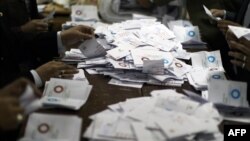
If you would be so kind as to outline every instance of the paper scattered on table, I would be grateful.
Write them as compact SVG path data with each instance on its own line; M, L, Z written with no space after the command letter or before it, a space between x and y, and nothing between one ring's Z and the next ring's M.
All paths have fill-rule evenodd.
M248 40L250 40L250 29L249 28L234 26L228 26L230 30L231 31L232 31L235 36L239 39L243 37L247 39Z
M126 141L142 141L146 140L151 141L174 140L205 140L208 135L213 139L223 139L223 135L218 131L218 125L221 121L221 118L218 112L211 103L200 103L189 98L182 94L175 92L175 90L160 90L151 92L152 97L145 97L129 99L125 101L116 104L110 105L108 109L91 116L89 117L93 120L91 124L87 129L83 136L87 138L95 140Z
M203 7L207 15L212 19L216 21L223 20L219 17L214 17L209 9L204 5L203 6Z
M50 81L46 82L44 91L42 99L42 103L47 106L54 106L67 108L75 110L77 110L86 103L87 100L92 88L92 86L88 84L89 83L85 81L71 80L59 79L51 78Z
M35 141L33 140L42 141L80 141L80 135L81 131L82 119L76 116L57 115L47 114L31 114L28 121L27 126L25 130L24 138L19 140L22 141Z

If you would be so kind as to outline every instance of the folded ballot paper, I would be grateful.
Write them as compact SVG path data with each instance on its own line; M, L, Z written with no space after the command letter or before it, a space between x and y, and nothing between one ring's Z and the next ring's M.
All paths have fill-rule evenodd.
M80 135L81 131L82 119L76 116L57 115L47 114L33 114L29 116L29 118L25 132L24 137L18 141L80 141Z
M247 39L248 40L250 40L250 29L249 28L234 26L228 26L230 31L232 31L235 36L239 39L243 37Z
M87 138L95 140L118 141L153 141L174 140L179 141L188 140L192 141L199 140L223 140L223 135L219 132L218 126L222 119L218 112L210 102L204 103L192 99L182 94L178 93L174 90L157 90L152 92L151 93L151 97L134 98L108 106L108 109L90 116L92 123L87 129L83 136Z
M181 41L182 44L187 45L193 44L194 45L204 45L205 43L201 41L200 32L198 26L189 26L185 27L181 26L174 26L173 28L173 32L174 32L178 40Z
M88 84L89 83L85 81L73 80L69 80L52 78L49 82L48 80L45 85L44 93L43 94L42 101L43 105L50 106L62 107L71 109L76 110L80 109L81 106L86 103L87 100L89 95L92 88L92 86Z
M210 10L204 5L203 6L203 7L207 15L212 19L216 21L223 20L219 17L214 17Z

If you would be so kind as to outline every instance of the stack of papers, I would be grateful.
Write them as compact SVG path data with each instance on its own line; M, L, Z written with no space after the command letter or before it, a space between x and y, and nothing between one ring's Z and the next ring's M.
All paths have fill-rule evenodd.
M190 71L187 75L188 79L190 83L195 89L200 90L207 90L208 86L208 83L212 80L216 79L216 80L220 79L222 80L226 80L226 76L225 76L221 58L220 51L215 51L209 52L204 51L200 52L192 53L191 57L192 61L192 67L193 65L192 71Z
M71 80L59 79L53 78L49 80L51 81L46 82L46 83L42 99L41 99L43 104L47 106L51 106L62 107L71 109L76 110L80 109L81 106L85 104L92 88L91 84L90 86L87 81L78 81L82 79L77 76L74 76L79 80Z
M127 99L126 101L111 105L109 105L107 110L101 112L89 117L93 120L91 124L87 129L83 136L87 138L95 140L120 141L152 141L175 140L180 141L185 140L189 141L198 140L223 140L223 135L219 132L218 127L222 119L217 111L211 103L203 103L193 100L188 97L178 93L173 90L160 90L151 92L152 97L146 97Z
M24 138L20 139L20 141L71 141L80 141L80 137L82 120L81 118L74 116L53 115L43 114L31 114L29 118L25 132Z
M185 63L183 60L189 60L191 54L182 49L182 45L176 38L173 32L164 25L152 19L143 19L141 20L129 20L124 22L108 25L98 26L95 31L98 37L85 41L79 46L79 50L72 50L66 53L67 54L64 60L66 60L78 62L78 68L85 68L88 73L93 74L101 74L113 77L113 81L109 83L124 86L131 86L134 84L140 87L144 83L156 85L161 85L180 86L184 83L187 73L191 70L191 66ZM81 51L82 55L79 55ZM113 83L118 82L120 83Z

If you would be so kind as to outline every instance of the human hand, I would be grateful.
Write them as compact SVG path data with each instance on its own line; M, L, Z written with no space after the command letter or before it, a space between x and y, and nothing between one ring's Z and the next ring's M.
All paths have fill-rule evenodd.
M210 10L213 16L215 17L219 17L223 18L225 14L224 11L225 10L217 9L212 9Z
M78 70L74 67L66 64L62 62L52 61L43 65L36 69L36 71L42 80L43 82L48 81L51 77L62 78L69 79L73 78L74 74L78 73Z
M12 130L16 129L21 122L22 122L23 118L23 116L24 110L20 107L18 99L14 97L8 97L0 96L0 129L5 131ZM2 92L0 89L0 94L2 94Z
M34 19L36 20L32 20L28 22L21 26L21 30L24 32L43 32L48 31L48 22L47 24L44 20L38 19Z
M234 60L231 60L231 63L237 66L247 70L250 71L250 42L245 39L240 39L239 42L238 42L231 40L229 42L229 46L231 50L229 53L229 56L234 57Z
M73 47L78 47L83 40L90 39L94 37L94 29L90 27L81 25L82 26L77 26L61 32L61 37L63 45L65 46L67 50L71 50L69 49Z
M219 20L217 25L219 29L223 32L224 36L227 32L228 31L228 27L229 25L234 26L242 26L239 24L231 21L225 20Z
M1 91L1 96L6 97L14 97L18 98L23 94L26 89L28 85L32 87L35 96L40 97L42 96L42 94L33 83L28 80L24 78L21 78L4 87Z

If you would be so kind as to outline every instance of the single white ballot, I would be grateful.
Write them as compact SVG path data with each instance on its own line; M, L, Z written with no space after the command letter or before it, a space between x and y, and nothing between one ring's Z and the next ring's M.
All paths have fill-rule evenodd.
M72 11L71 18L72 16L72 21L89 21L93 20L95 21L99 21L98 12L97 7L93 5L74 5L71 7Z
M216 21L218 21L222 19L219 17L214 17L209 9L204 5L203 6L203 7L207 15L212 19Z
M58 79L53 78L46 84L42 100L43 104L46 105L63 107L75 110L78 110L87 100L89 95L92 88L93 87L86 82L76 80L72 80Z
M201 51L203 52L199 52L193 53L191 54L192 62L193 67L196 68L201 68L205 70L214 71L224 71L224 69L222 63L220 52L221 51L215 51L209 52Z
M89 58L98 57L106 55L106 52L102 45L98 43L96 39L94 38L87 40L82 43L79 47L79 48L83 55Z
M233 33L238 39L242 37L247 38L245 39L250 40L250 29L249 28L234 26L228 26L231 32L232 30Z
M74 116L57 115L47 114L31 114L29 118L25 132L25 133L24 137L34 141L34 140L43 141L49 141L47 140L54 141L58 140L69 141L79 141L80 139L81 128L82 120L81 118Z
M208 100L215 103L228 105L238 107L250 107L248 106L247 97L247 83L241 82L230 81L222 80L211 80L208 86Z

